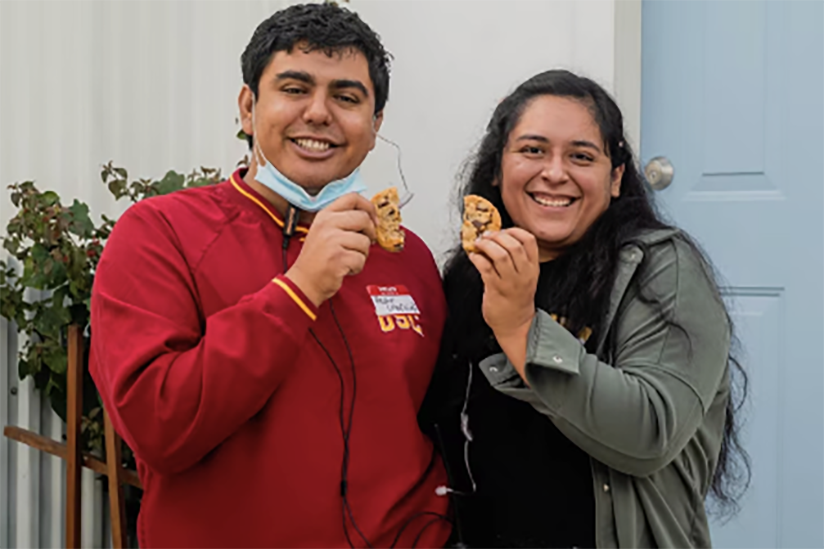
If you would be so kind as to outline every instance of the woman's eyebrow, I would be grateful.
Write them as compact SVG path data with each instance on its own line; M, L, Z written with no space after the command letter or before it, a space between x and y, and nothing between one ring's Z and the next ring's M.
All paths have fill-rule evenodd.
M550 141L545 137L540 135L534 134L528 134L520 136L515 141L524 141L533 140L547 143Z
M576 140L572 142L572 146L580 147L584 147L593 149L600 153L602 149L594 143L584 140Z
M518 137L515 141L538 141L544 143L549 143L549 141L546 137L536 134L526 134ZM600 153L602 152L602 149L596 144L590 141L584 140L574 140L571 144L576 147L581 147L590 148Z

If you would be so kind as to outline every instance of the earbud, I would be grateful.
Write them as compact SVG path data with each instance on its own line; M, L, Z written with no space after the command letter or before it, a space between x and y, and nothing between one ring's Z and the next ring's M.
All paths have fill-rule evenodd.
M438 496L445 496L450 493L453 493L459 495L468 495L467 493L452 489L445 485L440 485L435 488L435 494Z

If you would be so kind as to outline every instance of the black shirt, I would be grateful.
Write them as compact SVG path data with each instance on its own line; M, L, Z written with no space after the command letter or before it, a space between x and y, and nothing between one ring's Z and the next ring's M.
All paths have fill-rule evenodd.
M469 445L469 463L478 491L463 497L460 520L467 542L474 547L595 547L595 518L593 485L589 456L565 437L546 416L536 411L531 405L502 394L490 386L486 378L477 369L473 374L472 388L467 409L473 441ZM452 459L452 467L464 466Z
M455 517L452 542L464 542L471 547L595 547L594 488L589 455L566 438L548 417L538 412L529 404L503 394L492 388L474 360L471 392L467 405L468 422L473 438L468 447L468 461L476 487L474 491L465 461L465 438L461 431L460 413L465 399L469 367L468 352L482 357L501 352L493 335L480 316L481 286L468 284L466 278L475 274L470 264L462 275L459 268L446 277L445 288L450 306L450 318L445 329L440 360L420 414L421 426L437 443L444 458L451 486L456 492L451 493ZM547 311L557 310L553 305L580 288L566 288L566 256L541 265L541 274L536 294L536 305ZM593 325L598 317L597 302L587 318L581 319L583 325ZM575 334L586 339L578 325ZM591 332L587 344L597 340Z

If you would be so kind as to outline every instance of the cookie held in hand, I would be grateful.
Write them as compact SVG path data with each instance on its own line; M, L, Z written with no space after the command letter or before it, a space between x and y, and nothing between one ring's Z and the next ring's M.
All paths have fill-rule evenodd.
M376 194L371 200L376 209L378 218L378 224L376 228L378 243L383 249L392 252L398 252L402 250L404 246L404 239L405 235L403 231L400 227L401 222L401 218L398 192L396 187L391 187Z
M463 224L461 230L461 239L464 250L468 253L473 253L478 251L475 245L475 241L487 231L493 232L501 230L501 216L497 209L491 202L477 195L468 195L464 197L464 205Z

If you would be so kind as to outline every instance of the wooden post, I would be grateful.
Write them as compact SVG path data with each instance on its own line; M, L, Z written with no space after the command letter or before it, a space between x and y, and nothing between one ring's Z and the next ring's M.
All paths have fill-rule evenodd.
M71 325L68 330L67 399L67 443L58 442L34 432L14 426L5 426L2 433L10 439L65 460L67 464L65 544L66 548L79 548L81 544L81 471L84 466L108 478L113 539L113 549L127 548L125 509L122 482L142 489L138 475L135 471L122 468L121 439L114 430L108 414L103 410L104 416L107 458L105 463L90 454L81 452L80 441L83 396L82 391L84 368L84 343L81 326Z
M124 498L122 480L122 471L121 438L115 433L109 414L104 410L107 476L110 502L110 511L113 549L123 549L127 547L127 534L125 529L126 523Z
M70 325L68 329L67 402L67 449L66 532L66 548L79 548L81 544L81 481L82 463L80 443L82 408L83 365L84 349L81 328L76 325Z

